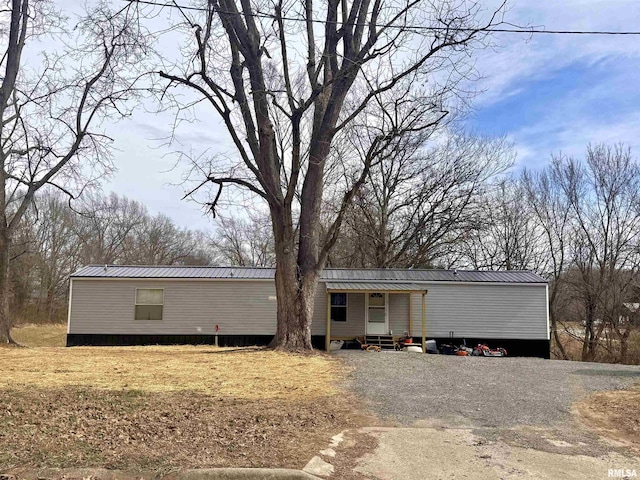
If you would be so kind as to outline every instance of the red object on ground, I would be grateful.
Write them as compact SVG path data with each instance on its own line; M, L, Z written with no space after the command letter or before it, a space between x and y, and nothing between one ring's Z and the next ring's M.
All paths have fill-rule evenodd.
M498 357L503 357L508 355L506 349L499 347L496 349L491 349L485 344L478 344L473 353L479 356Z

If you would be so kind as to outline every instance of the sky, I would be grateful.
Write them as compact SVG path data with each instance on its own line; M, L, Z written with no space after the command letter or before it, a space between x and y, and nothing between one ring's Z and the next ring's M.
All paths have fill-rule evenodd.
M474 86L479 92L473 102L473 110L461 120L462 127L486 135L504 135L514 143L517 154L516 168L542 168L553 154L561 153L581 157L590 142L626 143L640 160L640 36L596 36L495 34L495 47L478 52L475 59L477 70L481 78ZM114 139L116 173L103 186L103 190L117 192L144 203L150 211L167 213L178 225L196 229L212 229L215 225L199 205L182 200L186 187L182 182L184 166L175 166L176 158L172 153L179 147L167 148L162 140L170 130L172 117L140 111L109 130ZM555 30L640 30L640 3L636 0L511 0L506 20L515 24ZM181 137L182 148L195 151L224 152L230 148L223 130L213 121L192 124L187 137ZM492 0L486 0L486 9L492 8Z

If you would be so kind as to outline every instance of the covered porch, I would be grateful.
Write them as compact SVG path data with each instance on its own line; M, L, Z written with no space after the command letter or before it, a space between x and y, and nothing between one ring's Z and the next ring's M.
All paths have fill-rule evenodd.
M334 282L326 282L326 325L325 350L329 353L331 340L351 340L355 338L380 337L397 339L405 335L412 337L420 336L423 353L426 347L426 298L428 291L423 285L412 283L382 282ZM414 319L415 302L419 302L419 319ZM415 327L415 320L420 320L421 328L419 333Z

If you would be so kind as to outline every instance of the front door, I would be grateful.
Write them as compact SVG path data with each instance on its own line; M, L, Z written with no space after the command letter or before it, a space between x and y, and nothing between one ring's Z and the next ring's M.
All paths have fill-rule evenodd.
M367 323L366 333L370 335L386 335L388 332L388 316L387 314L388 294L384 293L368 293L366 296L366 325Z

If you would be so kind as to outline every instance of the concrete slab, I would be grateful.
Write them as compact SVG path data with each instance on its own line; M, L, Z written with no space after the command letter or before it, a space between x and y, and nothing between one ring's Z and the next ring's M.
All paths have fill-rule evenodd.
M582 455L569 455L513 446L500 442L487 442L475 435L471 429L403 428L368 428L360 430L378 436L379 444L377 449L361 458L355 470L367 478L379 480L408 480L428 478L434 480L468 479L499 480L556 480L560 478L564 480L608 479L610 469L622 469L640 472L640 459L614 452L597 457Z
M318 456L314 456L307 464L304 468L303 471L312 475L323 477L328 477L332 475L334 471L334 467L330 463L326 462Z

